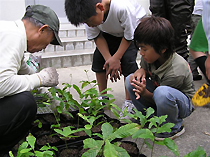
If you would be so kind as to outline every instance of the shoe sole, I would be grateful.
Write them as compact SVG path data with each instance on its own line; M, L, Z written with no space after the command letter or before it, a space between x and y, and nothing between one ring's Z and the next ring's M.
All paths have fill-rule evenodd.
M170 137L167 137L173 140L185 133L185 129L184 127L181 131L174 135ZM155 140L158 141L163 141L166 137L165 138L155 137Z

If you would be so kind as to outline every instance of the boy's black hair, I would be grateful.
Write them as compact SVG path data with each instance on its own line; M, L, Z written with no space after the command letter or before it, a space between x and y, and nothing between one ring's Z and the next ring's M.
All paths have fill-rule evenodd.
M135 30L134 35L134 42L137 48L140 43L152 46L157 53L160 54L161 54L161 50L166 49L166 51L164 54L164 56L166 59L170 57L174 52L174 30L170 23L167 19L160 17L151 16L143 18Z
M96 4L101 2L103 0L65 0L65 10L67 17L71 24L72 24L76 26L81 25L79 24L83 23L92 16L96 15Z

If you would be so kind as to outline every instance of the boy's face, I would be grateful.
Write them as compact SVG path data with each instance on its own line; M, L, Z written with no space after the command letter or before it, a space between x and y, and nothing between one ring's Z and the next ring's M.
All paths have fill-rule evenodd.
M102 24L103 19L104 15L103 9L102 11L101 8L100 8L96 6L96 15L92 16L84 22L90 27L95 27L101 24Z
M157 60L161 59L161 55L158 54L154 49L154 48L149 45L141 44L138 45L140 49L140 54L147 63L153 63Z

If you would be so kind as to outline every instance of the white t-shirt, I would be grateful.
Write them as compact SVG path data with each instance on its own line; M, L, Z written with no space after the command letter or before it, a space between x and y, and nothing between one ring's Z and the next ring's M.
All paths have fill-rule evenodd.
M203 5L202 20L203 26L206 36L206 37L208 41L209 55L210 53L210 1L208 0L203 0L202 3L203 1Z
M102 31L117 37L124 37L128 40L132 40L135 29L140 21L140 19L146 15L146 12L144 8L134 0L111 0L111 2L109 12L107 18L105 22L96 27L89 27L85 25L87 32L87 36L89 40L96 38L99 34L101 30Z
M203 8L202 1L202 0L196 0L195 3L194 9L192 14L197 15L202 15Z
M36 87L40 86L40 82L38 76L36 75L28 75L34 73L34 71L25 63L24 58L24 52L26 52L27 48L27 42L24 24L21 20L17 20L19 21L0 21L0 76L0 98L3 98L5 96L12 95L25 91L29 91L35 88Z

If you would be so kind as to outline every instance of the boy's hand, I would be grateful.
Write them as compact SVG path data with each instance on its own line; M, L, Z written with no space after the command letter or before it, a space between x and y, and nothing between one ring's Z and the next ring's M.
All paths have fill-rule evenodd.
M142 78L143 79L144 79L146 74L145 75L145 70L142 68L141 68L137 70L136 71L133 75L131 75L129 80L130 82L131 83L133 79L134 79L140 82Z
M136 99L139 99L141 94L142 97L145 93L146 91L146 79L144 78L143 77L141 82L136 80L137 79L133 79L131 83L131 85L135 88L133 90L136 96Z
M106 69L106 75L107 79L109 74L110 75L110 79L113 83L114 80L116 83L118 78L120 81L120 77L122 73L121 68L121 63L119 59L114 59L116 58L112 57L108 59L105 63L103 69Z

